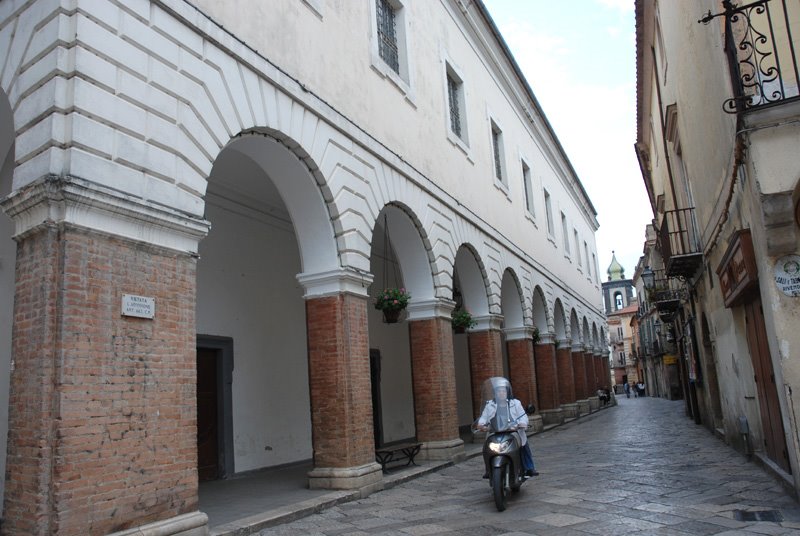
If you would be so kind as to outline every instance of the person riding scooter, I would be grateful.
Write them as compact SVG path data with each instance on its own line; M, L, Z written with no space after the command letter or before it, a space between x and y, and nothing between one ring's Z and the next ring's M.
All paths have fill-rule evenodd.
M484 397L486 401L482 413L477 422L477 428L482 431L487 431L491 422L493 430L504 430L510 428L515 428L520 441L521 455L521 460L525 470L524 475L528 477L535 476L539 474L535 469L532 453L528 444L526 430L528 426L528 417L520 401L512 397L510 382L501 376L487 379L484 388ZM501 425L491 421L498 419L504 420ZM489 469L483 477L488 478Z

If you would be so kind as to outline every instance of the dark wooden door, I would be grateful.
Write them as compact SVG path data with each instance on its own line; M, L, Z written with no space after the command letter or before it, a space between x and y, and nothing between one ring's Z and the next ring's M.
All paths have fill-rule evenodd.
M217 479L219 475L219 443L217 375L219 354L219 350L204 348L197 348L197 437L198 459L198 475L200 481Z
M381 378L381 357L380 350L376 349L370 349L371 395L372 393L373 423L374 443L376 448L382 447L382 416L380 388Z
M747 335L748 347L753 363L756 385L764 436L764 446L768 457L783 468L787 473L791 473L786 447L784 431L771 358L768 345L761 301L758 296L744 305L746 315Z

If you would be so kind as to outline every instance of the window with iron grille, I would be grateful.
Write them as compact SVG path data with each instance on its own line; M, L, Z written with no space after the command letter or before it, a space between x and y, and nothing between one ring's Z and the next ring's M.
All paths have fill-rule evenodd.
M495 177L499 182L504 183L504 177L502 161L503 150L502 143L502 132L498 126L492 121L491 124L491 129Z
M392 70L399 74L400 67L399 60L395 10L388 0L376 0L376 10L379 51L380 57L390 66Z
M450 128L460 139L462 136L461 113L460 106L460 93L461 85L449 72L447 78L448 96L450 119Z
M550 195L546 189L544 191L545 208L546 212L547 228L548 235L552 237L554 235L553 222L552 210L551 203L551 199Z
M534 209L533 198L533 188L531 179L530 168L522 161L522 171L524 187L526 208L531 215L535 215Z

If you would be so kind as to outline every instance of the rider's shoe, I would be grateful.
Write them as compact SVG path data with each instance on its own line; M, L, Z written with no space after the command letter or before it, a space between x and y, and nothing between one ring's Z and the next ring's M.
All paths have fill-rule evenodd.
M528 477L538 476L540 474L535 470L526 470L525 472L525 476Z

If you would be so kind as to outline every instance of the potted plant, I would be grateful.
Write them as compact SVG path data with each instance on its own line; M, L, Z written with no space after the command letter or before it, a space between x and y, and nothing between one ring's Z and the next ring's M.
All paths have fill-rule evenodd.
M455 333L464 333L466 329L473 327L476 323L471 314L465 309L460 308L458 309L454 309L451 314L451 320Z
M384 315L384 319L386 323L396 323L402 310L406 308L411 297L405 288L386 288L379 294L375 300L375 308L382 311Z
M533 329L532 336L532 341L534 345L538 343L540 340L540 335L538 327L534 327Z

